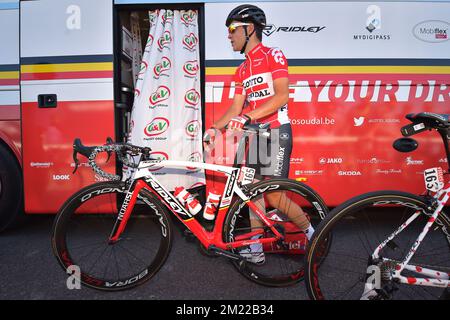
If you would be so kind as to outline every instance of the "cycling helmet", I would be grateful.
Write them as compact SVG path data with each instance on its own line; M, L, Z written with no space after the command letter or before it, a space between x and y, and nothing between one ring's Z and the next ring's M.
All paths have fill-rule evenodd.
M237 7L232 10L229 14L226 20L225 24L228 28L232 21L249 22L254 23L255 27L264 28L266 25L266 17L264 11L258 7L253 5L245 4ZM250 38L255 31L255 30L249 35L247 31L247 26L243 26L245 31L246 41L240 51L242 55L245 51L246 47Z
M262 27L266 27L266 17L264 11L258 7L253 5L245 4L237 7L232 10L229 14L227 18L225 23L227 27L230 25L233 20L243 22L251 22L258 26Z

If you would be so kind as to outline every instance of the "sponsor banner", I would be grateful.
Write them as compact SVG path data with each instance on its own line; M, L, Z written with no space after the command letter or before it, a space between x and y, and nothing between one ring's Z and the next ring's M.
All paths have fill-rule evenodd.
M282 2L274 1L254 3L265 11L267 18L267 26L263 33L263 42L270 47L280 47L288 59L317 59L340 58L344 59L365 58L423 58L428 59L439 58L446 59L450 50L450 42L448 38L450 27L450 2L444 2L340 2L310 2L290 1ZM237 3L205 3L205 42L215 44L206 46L206 60L242 59L241 55L232 51L224 23L229 12L235 7Z
M152 147L152 156L159 160L203 161L202 152L201 132L202 126L199 63L199 51L197 17L197 11L158 10L149 12L150 28L135 88L135 99L130 124L131 131L129 141L133 144ZM157 174L159 181L171 191L177 186L187 187L205 184L204 171L189 167L181 168L164 168L156 164L150 170Z

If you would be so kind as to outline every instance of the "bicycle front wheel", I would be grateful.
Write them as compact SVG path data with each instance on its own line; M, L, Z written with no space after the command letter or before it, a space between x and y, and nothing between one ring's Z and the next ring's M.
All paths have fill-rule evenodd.
M127 289L139 285L148 280L158 271L165 261L170 250L172 233L171 224L166 212L158 200L147 190L141 190L125 229L119 240L113 244L108 241L127 190L124 182L101 182L87 187L79 191L66 201L56 216L53 228L52 243L53 251L64 270L75 271L78 267L81 282L85 285L99 290L115 291Z
M249 187L247 193L251 201L259 207L276 225L277 230L284 235L284 239L276 243L261 245L255 247L249 246L235 249L233 253L238 253L244 258L240 261L232 260L237 270L250 280L262 285L274 287L288 286L297 283L303 279L304 273L304 257L308 240L305 234L298 225L300 220L305 219L315 228L328 213L328 209L320 196L309 187L296 181L285 179L274 179L259 182ZM224 223L223 235L224 241L228 243L239 240L245 240L257 238L274 238L273 232L251 213L248 203L240 199L233 204L229 210ZM300 207L304 218L299 219L293 215Z
M402 271L402 275L410 280L410 284L403 284L393 277L394 270L404 260L427 223L432 212L428 199L399 191L381 191L366 194L356 197L335 208L321 224L311 240L307 255L306 285L309 296L313 299L353 300L360 299L439 299L445 292L445 288L418 285L415 279L428 277L421 271L427 269L437 270L448 275L450 271L449 220L444 213L439 216L408 264L409 268ZM402 226L407 227L383 246L377 258L374 253L385 240ZM420 213L409 225L405 224L408 219ZM333 240L330 244L327 240L332 233Z

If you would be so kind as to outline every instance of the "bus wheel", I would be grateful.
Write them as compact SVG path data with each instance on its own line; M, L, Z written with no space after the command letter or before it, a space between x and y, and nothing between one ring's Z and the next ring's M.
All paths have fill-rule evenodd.
M13 155L6 149L4 145L0 144L0 231L2 231L8 227L9 227L19 220L19 217L23 215L23 198L22 175L21 169Z

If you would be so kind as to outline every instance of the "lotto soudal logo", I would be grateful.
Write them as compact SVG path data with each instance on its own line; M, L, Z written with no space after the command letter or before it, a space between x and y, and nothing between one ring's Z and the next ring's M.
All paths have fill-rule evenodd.
M159 38L157 42L158 46L158 50L161 52L164 48L169 48L170 43L172 42L172 38L171 33L170 31L164 31L163 35Z
M202 160L202 156L200 152L195 152L190 155L189 156L187 161L192 162L201 162ZM188 165L187 169L191 171L194 170L198 170L198 168L194 167L189 167Z
M164 86L159 86L156 91L151 94L149 100L151 105L150 108L154 108L155 107L162 102L166 100L170 97L170 90L168 87Z
M362 34L354 34L353 37L354 40L390 40L391 36L390 34L381 34L377 32L382 29L381 7L374 5L369 5L366 10L366 14L368 15L366 20L366 24L365 29L370 33Z
M174 14L172 10L166 10L164 14L162 16L162 24L165 25L167 23L173 23Z
M363 174L359 171L338 171L338 175L341 176L360 176Z
M186 62L183 66L183 70L186 76L190 77L194 77L197 76L199 69L199 65L197 60L194 60L190 61L186 61Z
M382 164L391 163L391 161L389 160L380 159L376 157L374 157L370 159L359 159L358 158L357 163L366 164Z
M450 27L450 24L444 21L432 20L427 20L429 21L424 21L416 25L413 29L413 35L419 40L432 43L444 42L448 40L448 31Z
M150 136L155 136L160 135L166 132L169 127L170 122L167 118L159 117L155 117L144 129L144 131L145 135Z
M263 32L266 36L270 36L276 32L293 33L305 33L303 32L312 33L317 33L321 31L327 27L325 26L284 26L278 27L273 24L269 24L264 28Z
M181 16L181 21L185 26L194 25L195 25L195 22L197 15L195 11L190 10L188 11L182 11Z
M155 151L150 153L151 158L157 161L162 161L169 160L169 157L167 153L160 151ZM157 171L161 169L163 167L161 166L160 166L149 167L149 171Z
M168 74L164 73L170 70L172 64L170 59L167 57L162 57L161 61L155 65L154 69L153 67L154 77L155 79L159 79L160 76L168 76Z
M196 109L200 101L200 94L194 89L190 89L192 90L187 91L185 95L185 102L187 103L186 107Z
M184 48L190 51L194 51L198 42L198 39L194 33L190 33L189 35L185 35L183 38L182 43L183 41Z
M33 168L48 168L52 166L53 166L54 163L52 162L30 162L30 166Z
M201 127L201 125L199 121L197 120L193 120L189 122L188 123L186 126L186 134L191 137L193 138L197 137L200 131Z
M319 159L319 163L322 164L342 164L343 162L343 158L325 158L323 157Z

